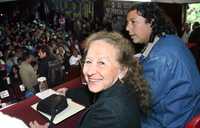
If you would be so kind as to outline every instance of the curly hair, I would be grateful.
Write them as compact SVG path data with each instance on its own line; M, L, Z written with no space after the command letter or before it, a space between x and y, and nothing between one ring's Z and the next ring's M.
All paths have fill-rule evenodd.
M150 2L141 2L143 3L138 3L133 5L128 11L128 13L132 11L137 10L138 14L146 19L146 23L151 23L152 25L152 32L150 37L150 41L153 41L155 37L156 36L160 37L166 34L177 34L176 29L174 25L171 20L165 13L156 3Z
M86 44L86 50L88 49L91 43L97 40L102 40L109 44L113 45L118 51L118 60L119 64L123 67L127 67L128 69L128 71L125 76L122 80L123 81L127 84L125 85L131 85L131 86L136 94L140 108L141 112L145 114L147 114L149 110L150 106L150 94L149 87L146 81L144 80L143 75L142 68L138 61L133 56L135 51L134 50L131 44L128 40L118 33L116 32L108 32L102 31L93 34L87 38L85 42Z

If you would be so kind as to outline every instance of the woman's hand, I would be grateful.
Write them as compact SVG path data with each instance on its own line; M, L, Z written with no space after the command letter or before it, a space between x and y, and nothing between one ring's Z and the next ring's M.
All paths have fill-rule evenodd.
M57 90L58 93L65 96L65 95L68 90L68 88L61 88Z
M37 121L31 121L29 124L30 128L48 128L49 127L49 123L45 123L44 125L39 124Z

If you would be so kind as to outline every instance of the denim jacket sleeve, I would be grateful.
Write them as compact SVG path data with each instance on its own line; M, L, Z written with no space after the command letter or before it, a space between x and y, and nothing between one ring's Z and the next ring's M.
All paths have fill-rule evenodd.
M187 58L178 58L176 52L171 54L170 49L168 51L162 52L157 53L141 61L144 67L144 74L147 81L149 82L152 94L152 111L147 118L143 118L142 123L142 128L183 128L185 123L187 122L196 111L194 108L200 105L200 96L198 96L199 91L199 87L198 83L199 81L199 73L195 73L190 69L195 69L192 62L189 65Z

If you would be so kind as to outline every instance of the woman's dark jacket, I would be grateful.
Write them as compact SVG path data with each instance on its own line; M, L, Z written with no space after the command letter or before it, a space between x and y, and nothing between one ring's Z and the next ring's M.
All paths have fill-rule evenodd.
M82 118L78 127L79 128L140 128L140 118L138 104L137 105L135 94L132 88L119 82L116 83L116 84L109 88L96 95L95 98L94 104L90 105L87 109Z

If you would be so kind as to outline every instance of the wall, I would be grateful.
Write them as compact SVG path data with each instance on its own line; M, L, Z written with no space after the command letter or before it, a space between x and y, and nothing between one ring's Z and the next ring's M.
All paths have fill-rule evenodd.
M166 13L171 19L177 29L178 35L181 35L181 30L182 24L183 24L185 20L185 16L186 10L185 11L186 7L185 9L186 4L168 4L164 3L166 4L161 3L163 4L160 3L159 5Z

